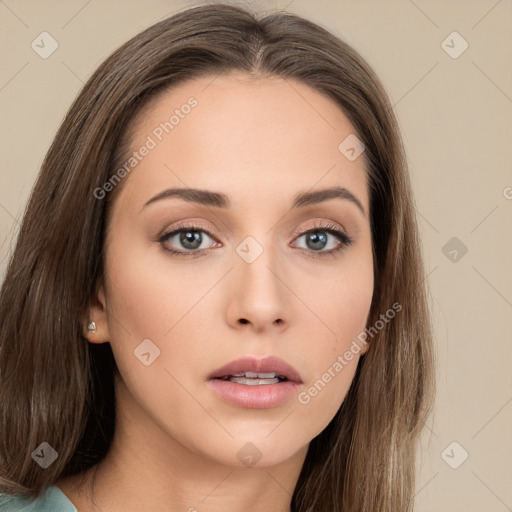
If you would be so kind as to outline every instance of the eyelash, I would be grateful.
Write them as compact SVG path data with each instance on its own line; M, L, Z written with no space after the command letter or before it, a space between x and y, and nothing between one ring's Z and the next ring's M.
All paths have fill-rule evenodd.
M323 258L331 256L334 257L336 253L352 244L354 240L347 234L332 223L323 223L319 222L312 227L304 231L297 230L294 234L298 237L303 236L316 231L322 231L331 234L338 238L340 242L336 248L326 251L315 251L299 248L300 251L306 252L313 257L318 258ZM172 230L165 232L157 238L166 251L174 255L193 257L200 257L205 250L195 251L179 251L168 247L164 244L169 238L183 231L193 231L206 233L211 238L215 241L215 237L207 230L198 225L188 224L181 224L172 228Z

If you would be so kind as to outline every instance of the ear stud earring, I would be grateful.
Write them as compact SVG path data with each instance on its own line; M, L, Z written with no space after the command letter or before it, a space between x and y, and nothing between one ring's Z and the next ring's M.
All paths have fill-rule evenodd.
M96 331L96 325L94 321L88 324L87 329L89 331Z

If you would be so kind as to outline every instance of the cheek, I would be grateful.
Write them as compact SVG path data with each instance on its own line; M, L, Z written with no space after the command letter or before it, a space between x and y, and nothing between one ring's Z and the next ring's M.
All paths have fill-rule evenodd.
M134 243L129 252L123 249L122 239L118 239L111 247L108 257L109 264L105 269L107 289L107 305L111 347L122 378L121 399L133 411L141 410L155 422L163 425L174 425L177 434L181 427L175 416L175 410L189 410L198 416L202 411L182 388L185 380L179 372L187 368L182 361L191 361L201 353L196 344L188 342L198 338L197 333L200 329L196 327L194 333L190 330L195 311L194 305L211 285L206 281L199 290L193 283L194 279L182 272L169 272L169 265L161 255L155 256L155 252ZM176 339L188 341L177 344ZM182 435L187 434L184 426ZM195 278L195 285L201 284Z
M374 284L373 279L373 267L371 259L366 252L360 259L355 259L338 272L335 279L324 276L317 276L318 287L304 285L303 296L307 298L307 304L320 321L309 322L310 328L316 328L316 336L312 331L306 338L310 341L315 339L315 350L311 350L311 345L301 347L301 352L308 355L304 359L304 365L311 369L306 376L304 390L297 397L300 404L310 411L311 415L317 417L317 427L320 432L335 414L341 405L348 391L354 377L360 357L367 347L357 337L365 330L372 300Z
M333 351L339 350L351 342L352 338L365 329L374 291L373 266L371 247L369 246L347 254L338 266L317 266L314 271L306 270L294 277L294 290L310 311L309 318L311 328L322 329L318 333L321 339L325 340L325 349L321 353L332 355ZM305 319L300 321L306 324Z
M162 382L169 382L169 375L156 370L168 369L174 376L184 372L183 361L200 360L204 351L204 344L210 345L211 330L210 319L215 317L217 321L221 317L216 305L216 297L208 292L218 280L218 271L204 269L199 272L194 264L175 265L160 249L143 244L129 244L129 240L119 236L111 245L107 254L106 279L108 320L111 346L119 369L124 375L133 370L138 379L141 372L150 369L155 382L145 382L153 387L161 388ZM144 361L139 356L149 351L151 361L154 353L159 355L148 368L143 367ZM141 375L141 387L145 381Z
M152 357L160 357L164 335L173 326L174 320L180 309L179 303L183 300L182 294L177 292L177 286L167 287L164 279L157 279L163 273L149 261L147 250L139 244L129 244L122 237L118 237L109 247L107 253L107 264L105 269L108 324L110 335L110 342L119 370L127 372L135 368L139 372L142 360L137 360L138 346L148 348ZM170 301L177 306L170 311L165 305ZM145 349L142 354L148 353Z
M351 295L337 289L338 298L326 304L323 317L325 321L334 332L324 336L310 336L310 339L315 339L315 350L311 350L311 346L302 353L309 354L303 363L310 369L304 379L304 389L297 395L298 407L307 411L308 418L313 418L310 426L314 429L314 435L320 433L332 419L341 406L352 383L360 357L363 353L364 347L357 338L365 328L371 302L372 290L371 286L360 283L360 287L353 287Z
M106 269L108 296L108 311L113 321L108 323L114 340L124 338L128 335L135 338L148 337L162 338L185 313L199 293L188 280L185 272L170 271L169 264L164 257L156 252L155 248L135 243L125 249L121 238L111 249L108 255L109 264ZM119 333L119 337L113 335Z

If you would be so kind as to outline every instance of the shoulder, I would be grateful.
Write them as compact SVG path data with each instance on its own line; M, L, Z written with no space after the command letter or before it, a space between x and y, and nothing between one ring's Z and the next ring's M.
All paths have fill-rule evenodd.
M77 512L77 510L62 491L57 486L51 486L42 493L38 498L34 498L23 496L17 496L4 494L0 494L0 512Z

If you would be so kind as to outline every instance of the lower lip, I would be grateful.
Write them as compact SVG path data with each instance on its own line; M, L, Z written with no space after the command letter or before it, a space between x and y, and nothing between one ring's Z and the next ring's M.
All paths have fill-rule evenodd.
M297 382L285 381L279 383L255 385L251 386L218 379L212 379L206 382L219 397L226 401L238 406L248 408L259 408L263 409L275 407L279 405L296 395L301 385Z

